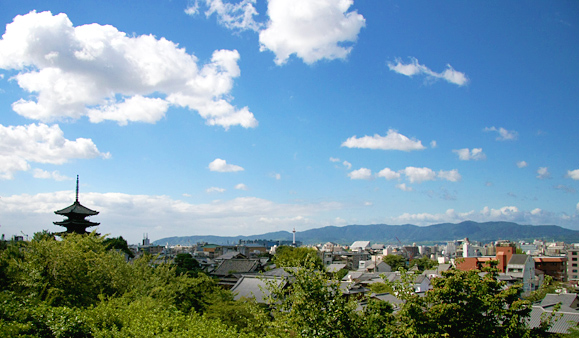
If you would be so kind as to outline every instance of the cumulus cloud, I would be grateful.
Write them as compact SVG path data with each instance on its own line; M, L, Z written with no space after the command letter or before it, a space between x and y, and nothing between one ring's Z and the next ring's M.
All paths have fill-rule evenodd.
M567 173L567 177L568 177L574 180L579 180L579 169L574 169L576 170L568 170Z
M524 168L528 166L528 163L525 161L518 161L516 164L518 168Z
M539 175L535 176L539 179L547 179L551 177L551 175L548 171L548 167L541 167L537 170L537 174Z
M377 134L373 136L366 136L359 138L352 136L342 143L341 147L356 148L369 149L392 150L410 151L415 150L421 150L425 149L420 140L411 139L397 132L396 130L389 129L386 136L381 136Z
M248 188L245 184L241 183L239 185L238 183L235 187L236 190L244 190L244 191L248 190Z
M208 166L211 171L218 172L235 172L242 171L245 169L240 166L236 165L228 164L225 160L217 158L213 161Z
M413 167L407 167L401 171L406 177L410 183L420 183L426 181L430 181L435 180L437 175L432 169L425 167L421 168Z
M386 180L390 180L399 179L401 175L399 172L396 172L392 170L389 168L383 168L377 175L378 177L382 177L386 179Z
M437 147L437 142L434 140L433 139L430 143L431 148L433 148L433 149Z
M249 30L258 31L262 25L254 20L254 16L259 15L255 7L256 0L243 0L238 3L231 3L220 0L198 0L188 6L184 12L190 15L195 15L199 13L200 9L200 2L208 9L204 12L207 18L214 14L216 15L220 24L229 29L241 31Z
M348 177L349 177L353 180L368 180L372 178L372 173L370 169L364 168L360 168L360 169L352 171L353 172L348 173Z
M0 179L12 179L15 172L20 171L26 171L30 169L30 163L45 163L61 165L73 159L86 159L98 157L107 158L111 157L109 153L101 153L91 139L79 138L73 141L65 138L63 132L58 125L49 126L44 124L32 124L21 126L6 126L0 125Z
M496 139L496 140L501 141L511 140L515 140L518 138L518 134L516 131L512 130L509 131L502 127L498 128L497 128L493 126L491 127L486 127L482 130L485 132L495 132L499 134Z
M350 168L351 170L352 165L351 163L347 161L343 161L342 164L345 167L349 170ZM336 158L330 157L330 161L336 163L342 161L338 158Z
M464 161L473 160L485 160L487 155L483 153L482 148L474 148L471 150L467 148L462 148L464 149L452 150L452 151L457 154L458 154L460 160Z
M265 29L261 30L259 34L260 50L264 51L269 50L275 54L275 64L280 65L284 64L293 53L308 64L324 59L332 60L346 58L352 50L351 44L356 41L361 28L365 26L365 18L356 11L348 11L354 0L269 0L267 12L269 20Z
M257 126L258 122L247 107L239 109L232 105L230 93L235 78L241 75L238 65L239 52L229 50L219 50L214 52L210 62L200 66L196 57L174 43L163 38L158 39L152 35L130 36L109 25L92 24L74 27L66 14L53 15L49 12L33 12L15 17L12 23L8 24L0 42L0 69L13 69L20 72L13 77L22 89L34 94L33 98L22 98L12 104L13 110L24 117L45 122L67 119L76 119L86 116L94 123L110 120L122 125L132 122L154 123L163 118L170 106L186 107L199 113L208 125L217 125L226 128L237 125L248 128Z
M457 169L455 169L448 171L441 170L437 173L438 178L453 182L457 182L461 180L462 178Z
M434 72L427 67L420 64L416 58L411 58L409 63L406 64L402 63L401 59L396 59L395 63L389 62L387 64L390 70L409 77L416 75L422 75L426 76L428 80L433 81L431 80L441 79L459 86L467 85L468 79L464 73L456 71L448 63L447 69L440 73Z

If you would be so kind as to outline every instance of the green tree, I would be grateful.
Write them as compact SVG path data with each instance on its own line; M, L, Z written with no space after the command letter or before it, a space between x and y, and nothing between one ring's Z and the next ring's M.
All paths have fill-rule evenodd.
M191 254L187 253L181 253L176 255L174 259L174 263L176 266L176 274L187 274L191 276L196 276L201 270L201 266L198 261L193 258Z
M134 253L129 249L127 241L121 236L114 238L108 238L104 239L103 243L108 250L118 250L124 253L130 258L134 258Z
M438 262L431 259L425 256L423 256L423 257L415 259L413 259L410 263L410 267L417 266L420 271L428 270L433 268L438 265Z
M400 268L406 268L406 262L404 257L400 255L398 255L391 254L383 257L382 260L384 262L390 266L392 271L396 271Z
M508 287L497 279L497 270L494 266L489 267L484 268L485 274L477 270L466 271L452 270L443 272L443 278L435 278L431 280L433 289L428 291L425 297L418 296L412 290L412 283L413 275L404 272L400 281L390 284L400 298L405 301L396 315L397 336L409 337L531 337L531 331L527 328L525 320L530 314L531 309L529 301L520 299L522 285Z
M283 283L279 284L272 282L268 282L268 288L271 293L269 303L274 320L272 327L279 330L278 332L288 332L290 336L313 337L364 337L361 327L361 319L356 310L357 305L353 300L349 300L341 293L339 280L328 280L325 273L318 270L314 264L309 265L292 271L293 276L286 278Z
M277 267L301 267L314 265L315 267L320 269L323 268L323 263L321 259L318 255L316 250L311 248L301 247L281 246L276 249L276 252L273 261Z

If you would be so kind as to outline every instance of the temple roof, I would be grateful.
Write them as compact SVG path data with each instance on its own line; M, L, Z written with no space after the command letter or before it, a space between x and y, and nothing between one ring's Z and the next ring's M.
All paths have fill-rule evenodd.
M76 200L73 204L67 207L60 210L55 211L55 214L63 215L65 216L71 214L78 214L80 215L91 216L99 214L99 212L94 210L92 210L82 205Z

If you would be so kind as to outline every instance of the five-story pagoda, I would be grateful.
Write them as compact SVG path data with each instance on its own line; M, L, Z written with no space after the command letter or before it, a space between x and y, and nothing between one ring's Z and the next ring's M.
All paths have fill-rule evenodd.
M65 220L58 222L52 222L56 225L62 226L66 228L65 233L73 233L84 234L88 233L86 228L96 226L97 226L101 223L92 222L84 218L99 214L99 212L90 209L80 204L78 199L79 195L79 179L77 174L76 193L76 199L73 204L63 209L55 211L55 214L61 215L67 217Z

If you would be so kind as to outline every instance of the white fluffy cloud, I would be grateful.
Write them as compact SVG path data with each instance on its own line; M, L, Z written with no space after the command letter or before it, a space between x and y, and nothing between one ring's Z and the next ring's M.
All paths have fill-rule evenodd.
M537 171L537 175L536 177L540 179L547 179L551 177L551 176L548 170L548 167L540 167Z
M372 178L372 173L370 169L366 168L362 168L353 171L347 174L353 180L368 180Z
M389 168L383 168L377 175L378 177L382 177L386 179L386 180L390 180L399 179L401 175L400 173L394 171Z
M525 161L518 161L516 164L518 168L524 168L528 166L528 163Z
M575 180L579 180L579 169L574 169L576 170L568 170L567 172L567 176L572 179Z
M244 190L244 191L248 190L248 188L245 184L241 183L240 183L236 185L235 188L237 190Z
M498 136L497 136L496 140L501 141L511 140L515 140L518 138L518 134L516 131L512 130L508 130L502 127L498 128L497 128L493 126L491 127L486 127L482 130L485 132L496 132L500 135Z
M389 129L386 136L381 136L377 134L373 136L366 136L359 138L352 136L342 143L341 147L355 148L370 149L393 150L409 151L416 150L421 150L425 149L420 140L411 139L395 131L397 130Z
M464 73L456 71L449 65L447 65L447 69L441 73L434 72L427 67L420 64L416 58L411 58L410 63L404 64L400 59L396 59L396 63L388 62L387 64L390 70L409 77L416 75L425 75L430 80L442 79L448 82L461 86L468 84L468 79Z
M239 56L238 51L222 50L215 51L210 62L199 68L195 57L176 44L163 38L158 39L151 35L130 36L109 25L92 24L74 27L66 14L53 15L49 12L33 12L15 17L12 23L8 24L5 33L0 41L0 68L20 71L14 78L22 89L36 95L34 99L21 99L13 103L13 110L24 117L45 122L66 119L76 119L87 115L92 122L111 120L123 125L129 122L141 122L154 123L163 117L171 105L185 107L197 111L209 125L218 125L227 128L238 125L248 128L257 126L257 121L247 107L237 109L230 103L233 80L241 74L237 63Z
M431 169L426 167L421 168L415 167L408 167L398 172L405 175L407 179L410 183L421 183L427 181L433 181L437 179L436 178L453 182L457 182L461 180L461 176L457 169L447 171L441 170L437 173Z
M464 161L473 160L485 160L487 155L483 153L482 148L474 148L471 150L467 148L462 148L464 149L453 150L454 153L458 154L460 160Z
M420 183L426 181L430 181L435 180L437 175L432 169L425 167L421 168L413 167L407 167L401 171L406 177L410 183Z
M461 180L462 178L457 169L447 171L441 170L438 173L438 178L453 182L457 182Z
M308 64L324 59L332 60L347 57L353 47L347 45L356 41L361 28L365 26L365 18L355 11L348 11L354 0L269 0L267 13L269 17L266 28L259 33L260 49L272 51L275 55L275 63L279 65L284 64L293 53Z
M59 165L67 162L72 159L85 159L98 157L109 158L110 153L101 153L91 139L79 138L73 141L64 138L63 132L58 125L49 126L44 124L32 124L23 126L4 126L0 125L0 179L12 179L15 172L30 170L30 162L55 164Z
M236 165L228 164L225 160L217 158L209 164L208 168L212 171L217 172L235 172L242 171L245 169L240 166Z

